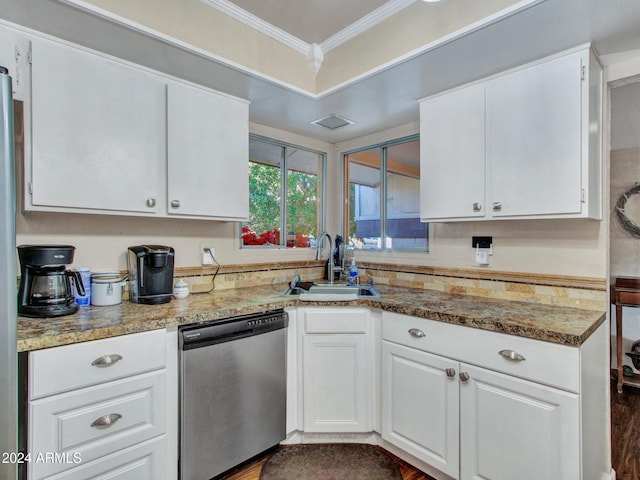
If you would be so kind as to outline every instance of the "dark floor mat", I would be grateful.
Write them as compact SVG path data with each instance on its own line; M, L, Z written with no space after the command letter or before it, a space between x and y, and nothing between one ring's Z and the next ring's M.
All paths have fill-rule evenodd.
M382 449L374 445L360 444L300 444L281 446L266 462L261 470L260 480L402 480L401 474L396 464Z

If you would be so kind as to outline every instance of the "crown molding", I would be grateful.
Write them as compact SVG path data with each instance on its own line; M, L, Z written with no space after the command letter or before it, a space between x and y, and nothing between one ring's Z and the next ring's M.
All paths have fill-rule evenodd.
M320 46L324 54L337 47L345 43L360 34L389 18L418 0L391 0L380 7L322 42Z
M227 0L200 0L205 4L214 8L236 20L258 31L305 55L309 52L310 44L261 19Z
M394 15L403 9L417 1L418 0L391 0L380 7L324 41L317 45L308 43L267 22L234 4L228 0L200 0L205 4L258 31L305 55L314 55L310 52L316 51L314 58L318 58L317 46L323 55Z

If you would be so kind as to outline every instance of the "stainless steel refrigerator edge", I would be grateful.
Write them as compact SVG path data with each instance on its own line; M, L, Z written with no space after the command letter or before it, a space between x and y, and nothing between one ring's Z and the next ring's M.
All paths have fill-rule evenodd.
M0 403L0 455L17 453L17 364L16 355L17 291L16 284L17 278L15 226L16 210L14 143L12 85L11 78L4 67L0 67L0 174L1 190L3 197L0 202L0 270L2 277L0 281ZM13 479L17 477L16 464L9 459L0 462L0 479Z

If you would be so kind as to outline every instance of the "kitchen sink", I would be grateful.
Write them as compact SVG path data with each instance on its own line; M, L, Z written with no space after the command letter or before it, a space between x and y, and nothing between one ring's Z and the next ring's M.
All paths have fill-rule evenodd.
M352 286L345 284L314 284L308 290L298 287L289 288L282 294L285 296L299 296L299 300L318 301L345 301L368 297L379 297L380 295L373 285L367 284L356 286Z

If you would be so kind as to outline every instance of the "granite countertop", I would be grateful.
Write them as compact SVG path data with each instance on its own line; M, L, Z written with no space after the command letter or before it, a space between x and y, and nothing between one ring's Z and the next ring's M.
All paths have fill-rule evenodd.
M124 301L119 305L81 307L76 314L62 317L41 319L19 317L17 328L18 351L28 351L169 327L225 318L233 316L292 306L365 306L420 317L571 346L579 346L605 321L605 312L495 299L392 286L375 285L382 297L334 302L299 301L297 297L285 297L280 294L288 287L285 283L237 289L230 289L190 295L184 299L173 299L170 303L159 305L142 305Z

